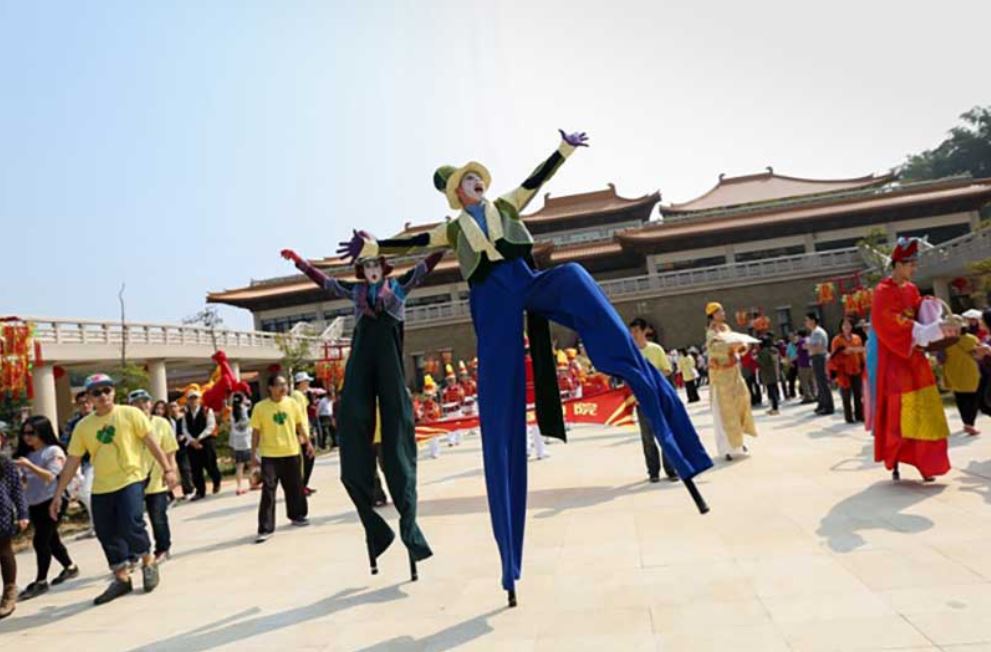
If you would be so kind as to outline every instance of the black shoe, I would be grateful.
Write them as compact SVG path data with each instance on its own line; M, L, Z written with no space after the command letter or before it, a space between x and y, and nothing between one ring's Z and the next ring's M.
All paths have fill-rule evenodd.
M732 461L733 459L732 455L730 454L726 454L725 457L726 461Z
M659 476L655 475L651 475L650 477L649 475L649 482L651 483L655 483L659 482Z
M668 475L666 479L670 482L678 482L680 478L676 475Z
M71 566L64 568L59 574L51 583L54 586L61 584L66 581L74 578L79 575L79 568L75 565L71 565Z
M130 579L123 581L115 577L114 579L104 592L94 599L94 605L100 605L105 604L131 592L132 590L132 583Z
M297 527L305 527L310 525L310 521L305 517L291 521L291 525Z
M193 502L201 500L205 498L205 495L196 494L191 499L190 497L189 502Z
M18 601L25 601L46 593L49 589L49 585L47 581L35 581L28 584L22 592L18 596Z
M159 585L160 579L160 575L158 566L155 562L151 564L146 564L142 566L142 572L143 588L145 593L150 593Z

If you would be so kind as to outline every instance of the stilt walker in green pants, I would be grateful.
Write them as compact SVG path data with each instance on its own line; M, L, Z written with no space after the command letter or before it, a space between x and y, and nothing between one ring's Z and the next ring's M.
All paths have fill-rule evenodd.
M478 345L479 373L478 389L482 450L491 521L502 564L502 584L511 607L517 605L515 582L521 578L527 483L525 372L524 367L524 312L533 359L537 421L543 434L565 439L556 371L551 353L548 319L578 332L596 368L624 380L630 386L657 440L702 514L709 510L692 479L713 465L673 387L642 355L623 322L586 269L571 263L544 270L536 269L531 254L533 239L520 215L539 190L576 148L587 146L585 133L561 133L562 139L556 150L525 179L521 185L491 202L485 195L491 180L487 168L474 161L461 167L443 166L434 173L434 186L446 196L450 209L459 211L459 215L430 231L409 237L378 241L358 232L337 251L355 259L422 249L453 248L469 288L470 309Z
M391 268L384 258L376 256L356 260L357 284L330 278L291 250L282 250L282 255L334 298L350 298L354 303L355 325L342 393L338 423L342 481L357 510L364 528L372 573L377 574L377 558L389 547L395 536L389 525L374 509L376 462L373 440L376 424L376 401L380 408L383 468L389 490L400 516L400 536L408 550L412 580L417 580L416 562L430 557L432 553L416 521L417 492L416 485L416 447L411 402L405 384L402 356L405 300L409 292L421 283L442 257L441 253L432 254L400 277L389 278Z

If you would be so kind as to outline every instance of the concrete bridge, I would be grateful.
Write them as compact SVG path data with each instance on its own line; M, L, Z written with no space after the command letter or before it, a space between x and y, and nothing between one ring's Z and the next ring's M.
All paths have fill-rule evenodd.
M118 366L124 349L128 362L148 365L150 390L155 399L167 400L169 379L183 378L189 381L206 378L215 366L211 357L217 349L225 350L235 374L256 370L265 379L270 365L280 363L285 357L279 341L288 337L296 344L305 343L304 354L310 360L323 359L328 346L348 346L348 341L340 338L340 324L332 324L319 335L308 334L304 323L286 334L215 329L189 325L107 322L76 319L57 319L41 317L22 317L23 321L33 323L41 360L34 368L32 377L34 386L33 413L47 416L56 424L70 415L73 409L69 373L56 374L56 367L87 373Z

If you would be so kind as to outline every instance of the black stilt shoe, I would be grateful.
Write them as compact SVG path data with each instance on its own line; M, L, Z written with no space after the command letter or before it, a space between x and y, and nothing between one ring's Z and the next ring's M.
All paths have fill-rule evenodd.
M409 554L409 561L411 581L416 582L418 579L418 574L416 562L411 551Z
M900 473L897 465L893 468L892 475L892 480L895 481L899 481L900 479Z
M517 599L515 589L511 589L507 592L508 596L508 607L513 608L517 607Z
M368 552L370 567L371 574L374 575L378 574L377 560L374 554L370 542L368 545Z

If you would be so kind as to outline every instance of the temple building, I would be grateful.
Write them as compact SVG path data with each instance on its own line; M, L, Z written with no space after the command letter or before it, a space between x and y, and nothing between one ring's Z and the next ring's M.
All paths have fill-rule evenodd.
M545 195L543 208L522 217L537 242L534 252L539 266L578 262L591 272L626 321L638 315L653 323L665 348L696 346L704 340L704 303L719 299L730 313L761 311L780 335L798 328L809 310L820 314L831 331L843 314L840 305L820 305L812 288L821 281L849 278L868 267L856 244L868 236L891 243L899 236L927 235L930 243L941 246L920 263L919 286L954 301L954 280L967 273L966 262L991 258L991 230L981 230L979 211L991 201L991 179L958 177L904 184L891 174L829 180L806 179L781 175L768 168L765 172L737 177L720 176L714 188L689 202L664 204L658 191L633 199L621 197L612 183L604 190L559 197ZM472 358L476 352L465 286L452 253L447 255L408 302L406 336L407 371L412 376L427 360L448 355L455 360ZM284 331L303 321L320 328L338 317L345 317L345 331L350 330L351 308L345 301L328 301L321 291L302 275L253 282L247 287L210 293L206 300L251 310L257 330ZM353 280L353 269L334 257L310 261L330 275ZM559 327L553 333L561 347L573 345L576 335ZM409 235L435 226L406 224L400 233ZM397 273L407 270L415 258L393 260Z

